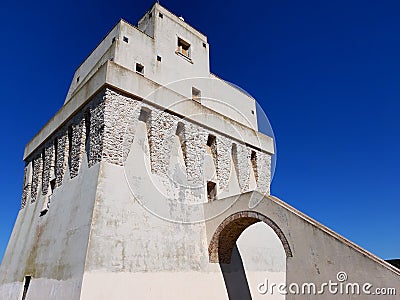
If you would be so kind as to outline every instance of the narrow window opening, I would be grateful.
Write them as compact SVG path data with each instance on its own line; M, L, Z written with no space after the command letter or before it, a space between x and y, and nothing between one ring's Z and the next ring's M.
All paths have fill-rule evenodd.
M141 121L147 123L149 122L151 114L151 110L147 108L142 107L140 113L139 117L139 121Z
M46 198L43 209L42 209L40 213L40 217L41 217L47 214L48 210L48 206L49 202L46 200L48 199L46 196Z
M176 135L179 137L183 137L184 129L184 124L182 122L178 122L177 128L176 131Z
M257 181L258 181L258 177L257 160L257 156L256 151L252 151L251 154L251 163L252 167L256 180Z
M216 141L216 137L214 135L210 134L209 133L207 141L207 145L209 148L214 162L216 168L217 166L217 152Z
M80 80L80 79L79 75L76 80L77 82L78 84Z
M206 43L203 42L203 47L206 48Z
M190 57L190 44L182 39L180 38L178 38L178 47L177 51L187 57Z
M42 156L43 170L41 171L44 171L45 160L46 156L45 153L45 148L42 149L41 158Z
M161 62L161 56L158 56L157 54L157 61Z
M210 202L216 200L216 183L211 181L207 181L207 193L208 201Z
M198 89L194 87L192 87L192 100L197 101L195 102L201 103L201 91Z
M127 43L129 42L129 41L128 37L124 36L123 37L123 41Z
M209 133L207 141L207 145L208 147L212 147L215 143L216 141L216 137L214 135L210 134Z
M52 151L53 152L52 159L50 166L50 185L53 180L54 180L55 183L56 178L57 167L58 155L58 139L57 137L54 139ZM52 189L51 192L52 194Z
M159 13L159 17L162 18L163 18L163 15L160 11Z
M251 110L251 112L254 116L255 113L254 110Z
M112 43L114 43L116 41L116 37L113 37L112 39Z
M152 18L152 12L149 13L149 18Z
M144 75L144 66L142 64L138 63L136 63L136 72L142 75Z
M25 276L23 290L22 298L20 299L25 300L27 295L28 290L31 280L31 276Z
M52 195L56 186L56 180L55 178L50 181L50 193L47 195L45 197L42 209L40 213L40 217L41 217L47 214L48 211L50 206L51 198Z
M55 178L51 180L50 183L51 192L53 195L53 192L56 186L56 179Z
M236 143L232 143L232 146L231 153L233 159L236 155L237 157L237 145Z

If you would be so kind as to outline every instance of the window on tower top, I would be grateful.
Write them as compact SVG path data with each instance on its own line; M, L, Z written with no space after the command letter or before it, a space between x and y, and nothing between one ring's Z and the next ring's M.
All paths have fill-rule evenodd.
M180 38L178 38L178 45L177 52L178 52L185 56L190 58L190 44L182 39Z
M216 200L217 194L217 190L216 183L211 181L208 181L207 184L207 197L209 202Z
M142 64L138 63L136 63L136 72L142 75L144 75L144 66Z

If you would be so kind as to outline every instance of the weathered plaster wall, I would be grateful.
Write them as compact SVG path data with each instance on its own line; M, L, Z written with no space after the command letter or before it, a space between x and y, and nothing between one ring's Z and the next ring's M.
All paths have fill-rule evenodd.
M113 59L115 55L115 49L119 38L120 28L120 22L118 22L96 47L90 54L75 71L74 75L71 82L67 95L65 99L64 104L71 100L76 93L83 87L88 83L88 81L99 68L102 65L108 60Z
M29 292L29 299L79 299L81 285L83 274L92 213L97 186L97 180L101 155L86 155L98 150L102 151L102 133L104 125L102 110L103 106L104 91L89 103L81 112L74 116L49 139L42 147L32 154L26 163L23 188L22 203L0 270L0 294L2 299L16 299L21 292L24 276L28 275L32 276ZM92 134L86 139L86 124L90 125ZM85 122L86 111L91 111L91 120ZM55 179L53 186L49 183ZM48 208L47 214L43 209ZM92 151L86 148L91 147Z
M85 250L89 239L89 231L96 188L98 169L98 165L87 170L86 165L74 179L64 178L62 186L56 188L50 198L50 207L46 215L40 216L46 197L41 195L35 202L27 204L24 209L20 210L15 226L0 269L0 291L1 299L16 299L22 289L24 276L29 275L33 277L29 290L29 299L79 299L80 290L86 254ZM43 193L39 187L38 194ZM69 177L68 170L65 177ZM88 164L85 160L82 164Z

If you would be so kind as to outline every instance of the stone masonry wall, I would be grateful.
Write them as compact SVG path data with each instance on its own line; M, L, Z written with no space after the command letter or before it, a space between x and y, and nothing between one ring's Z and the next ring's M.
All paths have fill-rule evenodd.
M237 167L236 167L239 185L243 193L244 192L249 190L250 174L250 165L251 149L249 149L246 145L237 143L237 157L235 158L236 164L237 162Z
M27 200L30 194L31 188L31 183L32 177L31 170L31 163L29 163L25 165L24 170L23 190L22 195L22 200L21 207L24 208L27 203Z
M55 179L55 187L61 186L67 173L71 180L78 175L85 153L88 158L88 166L90 167L101 161L103 148L104 124L104 111L105 89L96 96L52 136L46 142L42 148L36 150L34 154L26 161L24 184L21 204L21 208L24 208L30 198L30 202L35 202L39 196L39 187L41 187L42 195L46 195L49 191L50 177L54 171ZM86 130L86 124L89 124L90 129ZM33 171L28 172L30 164ZM85 132L90 132L88 139ZM85 120L89 115L91 120Z
M45 144L42 149L37 149L36 155L27 160L26 164L32 163L32 178L24 178L24 183L21 208L25 206L30 195L31 202L36 201L40 184L42 188L42 194L46 195L49 189L50 177L53 171L56 179L56 187L61 186L69 168L69 180L78 176L84 157L87 156L88 168L102 161L122 166L127 157L135 135L135 130L138 121L145 121L147 126L151 169L154 174L163 177L167 177L171 149L175 136L178 135L181 142L181 148L185 162L187 179L190 184L199 185L204 184L204 161L208 138L212 135L211 151L213 155L219 190L225 190L228 186L231 175L231 161L233 161L238 181L242 192L249 191L250 172L255 172L257 181L257 189L264 194L269 194L271 161L270 155L253 148L239 141L234 141L229 138L218 133L200 126L180 117L106 88L99 93L52 136ZM256 164L251 164L251 155L252 151L256 153ZM144 116L147 120L139 120Z
M42 161L42 157L40 154L36 154L38 155L33 159L32 163L33 167L32 177L31 192L31 203L35 202L37 198L38 194L39 187L42 181L42 169L43 165Z
M167 174L171 149L174 135L176 131L177 117L172 115L165 112L160 111L156 110L151 112L149 134L149 146L150 152L151 166L152 172L156 174L161 175Z
M50 172L52 167L53 157L53 144L50 144L46 145L43 152L44 156L42 154L43 160L43 170L42 187L42 191L43 195L47 195L50 181Z
M227 138L219 135L216 139L216 167L217 177L219 180L219 189L225 190L228 186L231 174L231 155L232 141Z
M58 187L62 185L62 183L66 169L68 165L68 155L69 151L68 134L66 128L65 128L60 132L60 136L56 137L57 141L57 152L55 164L56 182L56 187Z
M77 115L72 125L70 125L72 130L72 143L70 143L71 147L69 154L69 163L70 177L73 178L78 175L79 170L84 150L85 146L84 142L85 138L85 124L84 120L81 115Z
M271 156L267 154L260 151L257 151L257 163L258 173L257 188L261 193L269 195L270 194L271 172Z
M96 149L102 153L102 157L105 161L122 166L129 153L130 146L133 141L136 125L139 115L139 102L130 98L126 97L108 89L106 89L105 94L102 120L104 125L104 135L102 138L102 148ZM98 156L98 153L90 153L94 156ZM100 115L100 112L95 112L99 115Z

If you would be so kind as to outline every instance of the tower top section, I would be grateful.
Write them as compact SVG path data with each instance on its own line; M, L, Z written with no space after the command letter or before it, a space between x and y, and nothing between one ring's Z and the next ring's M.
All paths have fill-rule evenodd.
M236 86L210 73L209 46L206 36L188 24L180 17L170 12L156 2L144 15L135 26L121 19L111 30L76 70L62 108L35 137L27 146L24 155L24 159L44 142L51 133L64 124L87 102L101 89L108 86L136 99L145 101L160 108L174 113L184 118L190 118L211 128L218 128L224 133L225 122L230 122L244 128L233 131L246 132L246 136L252 136L258 143L248 142L252 144L260 144L259 139L263 141L259 147L272 154L274 150L272 138L265 136L259 138L256 110L256 102L254 98Z
M207 37L159 4L155 3L138 22L136 27L121 19L82 64L76 70L65 101L66 104L92 76L95 71L108 60L112 61L127 70L140 74L144 78L131 79L137 81L151 81L156 84L172 90L189 99L194 98L201 100L201 104L255 129L257 128L257 120L255 112L255 100L227 82L210 73L209 52L210 46L207 41Z

